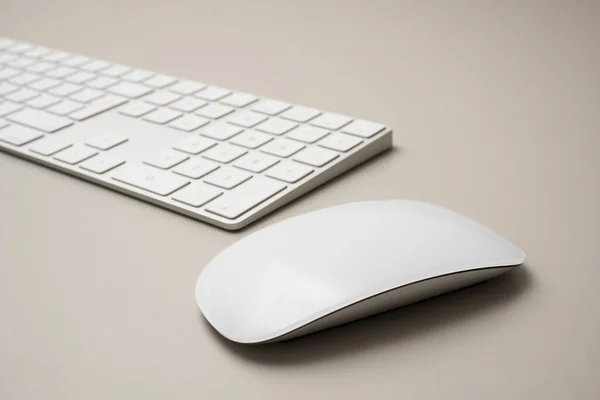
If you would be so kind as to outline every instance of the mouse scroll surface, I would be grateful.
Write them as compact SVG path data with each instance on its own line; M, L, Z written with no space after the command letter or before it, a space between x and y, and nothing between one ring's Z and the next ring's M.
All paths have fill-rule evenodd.
M196 298L202 313L218 332L233 341L244 343L257 343L274 340L333 313L388 291L418 282L446 275L492 267L520 265L524 259L524 253L505 239L477 223L452 211L426 203L406 200L390 200L347 204L319 210L283 221L251 234L223 250L205 267L196 284Z

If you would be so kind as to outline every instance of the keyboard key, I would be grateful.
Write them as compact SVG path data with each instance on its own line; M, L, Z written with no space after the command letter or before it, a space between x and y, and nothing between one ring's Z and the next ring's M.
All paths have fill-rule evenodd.
M211 140L206 139L199 136L192 136L187 138L183 141L172 148L191 154L196 155L216 145L217 143Z
M291 106L290 104L286 103L276 100L267 99L260 102L252 106L251 109L254 111L260 112L269 115L273 116L278 114L290 108Z
M84 106L80 103L69 100L64 100L59 103L47 109L48 112L59 115L67 115L83 107Z
M101 60L95 60L83 65L81 69L90 72L97 72L102 70L105 69L111 65L111 64L105 61Z
M293 161L282 161L267 171L266 175L273 178L290 183L295 183L315 171L311 168Z
M119 82L117 79L108 77L101 76L97 78L90 81L86 82L86 86L96 89L101 89L99 90L105 89Z
M20 54L24 53L34 48L35 47L31 44L27 43L18 43L6 48L6 50L13 53Z
M153 167L142 164L127 164L115 171L112 178L116 180L151 192L162 196L166 196L183 187L189 184L189 180L168 171L161 170Z
M7 123L9 122L3 119L0 119L0 128L3 128L10 125L11 124Z
M38 74L47 72L57 67L57 65L56 64L44 61L41 61L28 67L27 69L29 72L38 73Z
M6 49L11 47L15 45L16 43L16 41L11 39L4 38L0 38L0 50Z
M317 126L328 129L334 130L338 129L351 122L352 118L337 114L329 113L325 113L311 121L311 124Z
M51 94L58 96L66 97L71 95L83 89L83 87L82 86L70 83L64 83L60 85L53 88L48 91Z
M25 144L29 143L43 136L42 134L36 131L30 129L15 125L11 125L7 127L6 126L0 129L0 141L1 141L17 146L21 146Z
M174 128L185 131L190 132L203 126L209 123L210 121L204 118L193 115L185 115L173 121L168 125Z
M178 81L177 80L177 79L171 76L163 75L159 74L152 77L143 81L144 84L151 87L156 88L164 88Z
M372 137L386 128L384 125L362 120L357 120L346 126L341 130L344 132L366 138Z
M128 80L129 81L138 83L143 81L155 75L154 73L149 71L138 69L130 72L122 76L122 79Z
M280 161L278 158L266 154L262 154L257 152L252 152L234 161L233 165L240 168L256 173L260 173L264 171L274 165Z
M324 137L330 133L325 129L304 125L291 131L286 137L307 143L313 143Z
M17 59L18 57L15 55L7 53L1 53L0 51L0 64L7 64L12 61Z
M20 74L22 72L21 71L11 68L8 67L0 69L0 80L7 80L12 78Z
M144 102L138 101L132 101L119 108L119 113L129 116L134 117L139 117L147 113L156 109L156 107L150 104Z
M189 157L183 153L172 150L165 150L144 161L147 164L163 169L168 169L188 159Z
M207 104L207 102L193 97L185 97L169 105L170 108L176 109L180 111L187 112L191 112Z
M60 51L55 51L43 57L43 61L44 60L51 62L59 62L64 60L71 56L71 54L66 52Z
M80 102L86 103L99 98L100 97L104 95L104 92L98 90L86 88L85 89L70 96L70 99Z
M5 96L9 94L21 89L17 86L12 83L4 82L0 82L0 95ZM24 74L16 74L16 77L17 78ZM14 79L15 79L15 78L11 78Z
M49 54L53 51L52 50L42 46L38 46L24 53L24 55L28 56L29 57L39 58Z
M299 122L307 122L312 119L321 114L318 110L302 106L295 106L281 114L280 116L287 119Z
M128 141L128 138L121 135L113 134L99 134L85 140L85 144L92 147L102 150L107 150Z
M90 58L84 56L76 55L62 61L60 62L64 65L70 67L79 67L89 62Z
M152 122L159 124L164 124L173 120L183 114L180 112L164 108L160 108L148 114L143 117L144 120Z
M252 130L243 132L232 139L231 143L239 145L251 149L255 149L272 140L273 139L271 136L258 132Z
M227 144L219 144L219 145L208 150L203 153L202 156L211 160L223 163L228 163L238 158L247 153L247 151L239 147L234 146Z
M20 57L22 58L17 58L7 63L10 66L16 68L23 69L36 63L38 61L37 60L30 58L24 57Z
M142 85L134 83L128 82L122 82L108 88L108 91L118 95L127 97L132 98L137 98L152 92L152 89Z
M339 157L339 153L329 150L316 147L311 147L301 151L293 156L293 159L299 162L313 166L317 167L321 167L327 164L333 160Z
M211 86L206 88L195 94L195 96L206 100L215 101L231 93L229 90L222 88Z
M50 70L46 72L46 75L53 78L60 79L64 78L76 72L76 69L62 66L57 68Z
M122 104L128 100L120 96L112 95L107 95L103 97L95 100L90 103L85 107L75 112L70 114L69 117L78 121L81 121L109 110Z
M19 87L10 83L4 82L0 82L0 96L4 96L8 94L16 91L19 90Z
M10 66L16 61L20 60L21 58L19 55L13 54L6 52L2 52L0 48L0 64L4 64L6 67Z
M31 109L23 109L23 110L10 114L6 118L11 121L17 123L36 129L46 132L51 133L72 125L72 123L69 119L51 114L44 111Z
M181 96L172 92L159 90L152 93L144 97L143 100L150 103L161 106L164 106L177 100L181 98Z
M357 146L364 141L354 137L341 133L333 133L319 142L318 145L327 148L343 152L346 152Z
M216 119L220 118L234 111L234 108L227 106L221 105L216 103L212 103L195 111L196 114L209 118Z
M190 81L181 81L169 87L168 90L177 93L181 95L191 95L206 87L206 85L201 83Z
M220 196L223 192L216 188L199 182L188 186L177 192L172 198L175 200L194 207L199 207Z
M221 140L227 140L243 131L241 128L226 124L217 122L215 122L207 126L200 131L201 135L214 139Z
M126 98L120 96L108 94L105 96L95 100L90 104L97 107L108 107L112 108L122 104L128 101Z
M14 103L7 101L3 101L5 102L0 103L0 117L3 117L15 112L23 108L24 107L19 104Z
M40 109L43 109L59 102L61 99L57 97L49 95L44 93L37 97L27 102L26 105L32 107Z
M29 88L40 91L44 91L52 88L57 86L61 84L61 81L51 78L42 78L42 79L34 82L29 85Z
M234 114L226 120L227 122L238 125L243 127L250 128L267 119L267 117L261 114L250 111L242 111Z
M281 135L297 127L298 125L297 123L277 118L270 118L262 123L255 127L255 129L265 132L277 135Z
M206 210L229 219L234 219L262 203L285 189L286 185L268 178L257 176L231 192L227 192L207 205Z
M61 152L56 156L54 158L60 161L73 165L77 164L99 153L98 152L88 147L83 146L79 145L75 145Z
M81 71L71 75L65 78L66 81L77 84L81 84L96 78L97 76L98 75L88 72Z
M29 150L42 155L49 156L57 153L62 150L63 150L72 146L72 143L64 139L57 137L47 136L37 141L30 145Z
M283 139L277 139L267 144L261 148L261 151L270 154L280 157L288 157L304 148L306 146L302 144L285 138Z
M193 179L197 179L210 173L219 168L219 165L211 161L200 158L193 158L176 166L172 171L179 174Z
M11 83L19 85L27 85L37 80L41 79L41 76L33 73L26 72L19 75L18 75L10 80Z
M237 107L243 107L254 102L258 100L256 96L245 93L240 92L236 92L226 97L221 99L220 102L229 105Z
M12 39L4 38L0 38L0 50L7 52L11 51L10 49L14 47L18 44L18 42Z
M239 185L252 177L252 175L246 172L239 169L233 168L228 166L224 166L204 178L204 182L226 189L231 189Z
M131 68L126 66L120 65L113 65L108 68L102 70L101 74L106 76L113 77L117 77L121 76L130 71L131 71Z
M115 168L125 163L125 159L117 155L109 153L101 153L96 156L83 162L79 167L98 174L102 174Z
M5 96L5 99L11 101L16 102L18 103L27 101L36 97L41 94L40 93L40 92L25 88L9 94Z
M18 63L22 58L19 55L7 53L0 52L0 63L4 64L7 67L12 67L17 68L14 63Z

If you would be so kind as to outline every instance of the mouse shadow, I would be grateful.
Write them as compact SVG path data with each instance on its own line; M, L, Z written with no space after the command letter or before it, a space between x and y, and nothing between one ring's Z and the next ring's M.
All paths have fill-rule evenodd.
M237 356L251 363L280 366L317 363L366 351L370 348L393 345L397 346L400 342L426 336L428 332L447 329L470 319L485 318L503 308L516 306L518 300L533 283L529 268L525 264L514 270L493 279L468 287L386 312L288 341L254 345L246 345L232 342L223 337L199 314L201 319L215 342Z

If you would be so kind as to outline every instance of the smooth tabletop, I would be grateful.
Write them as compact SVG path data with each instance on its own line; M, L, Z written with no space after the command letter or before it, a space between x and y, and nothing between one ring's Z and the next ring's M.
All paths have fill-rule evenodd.
M591 1L518 1L496 2L454 1L255 1L1 0L0 32L3 36L389 124L394 127L394 149L353 170L239 232L227 232L0 152L0 399L309 399L313 398L500 399L598 399L600 395L600 255L600 2ZM486 225L522 248L528 254L524 268L483 284L288 343L250 347L234 345L219 337L202 318L194 299L194 282L205 264L223 248L255 230L308 211L346 202L394 198L423 200L451 208Z

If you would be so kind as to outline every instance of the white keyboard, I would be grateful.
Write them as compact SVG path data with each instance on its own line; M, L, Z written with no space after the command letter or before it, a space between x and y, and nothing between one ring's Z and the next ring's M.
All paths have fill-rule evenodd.
M0 39L0 149L38 163L226 229L237 230L392 146L391 128L381 124L174 77L8 39Z

